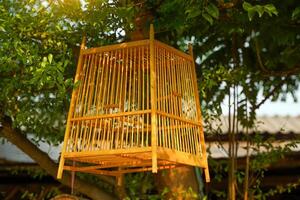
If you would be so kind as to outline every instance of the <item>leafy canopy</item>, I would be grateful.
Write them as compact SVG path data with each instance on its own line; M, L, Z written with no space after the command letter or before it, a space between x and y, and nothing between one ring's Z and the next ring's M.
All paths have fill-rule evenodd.
M45 138L57 142L62 140L66 113L69 103L71 91L73 87L72 79L74 75L78 53L78 47L83 34L88 35L88 45L96 46L120 42L128 39L128 35L135 27L135 16L141 13L146 13L155 25L157 38L174 46L186 50L187 42L192 42L194 47L194 53L197 59L197 69L205 114L212 113L221 113L220 104L228 94L229 88L235 85L241 87L239 94L240 105L239 113L246 112L246 101L254 111L257 107L257 93L262 90L267 98L271 91L271 97L275 100L279 97L284 99L288 93L293 95L299 81L300 36L299 32L300 8L296 0L278 1L216 1L194 0L150 0L141 2L137 1L69 0L40 1L36 0L1 0L0 9L0 85L1 91L0 95L1 115L9 115L13 120L15 126L21 128L24 132L37 134L37 138Z

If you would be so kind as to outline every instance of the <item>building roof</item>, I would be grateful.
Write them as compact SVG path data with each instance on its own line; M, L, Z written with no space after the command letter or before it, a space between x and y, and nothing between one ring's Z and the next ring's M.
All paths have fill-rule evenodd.
M300 116L260 116L256 118L255 128L248 131L251 132L256 132L274 134L280 133L283 134L290 134L288 133L300 134ZM221 129L222 133L227 133L229 125L228 120L229 116L221 116L221 121L217 121L213 122L213 128L217 128L218 127ZM245 132L245 128L244 128L239 124L238 128L239 132Z

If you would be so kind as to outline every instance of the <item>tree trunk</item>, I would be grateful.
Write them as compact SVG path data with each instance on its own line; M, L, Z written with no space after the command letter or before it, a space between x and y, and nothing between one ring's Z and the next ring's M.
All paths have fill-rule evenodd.
M168 188L170 192L167 193L165 199L193 199L195 195L199 195L199 189L197 179L195 173L194 167L186 166L184 167L179 167L175 169L169 170L158 171L158 175L155 175L156 184L157 188L160 193L164 191L164 188ZM147 32L148 28L146 26L149 22L153 20L153 17L150 11L145 10L141 9L142 11L137 14L135 22L135 31L129 34L132 41L145 39Z
M196 195L200 194L199 193L198 184L195 172L194 167L188 166L181 166L183 167L178 167L174 169L168 170L159 171L157 175L155 177L157 188L158 188L160 193L162 193L163 192L165 188L167 188L169 192L164 196L164 199L197 199Z
M57 170L58 166L54 161L50 159L48 155L42 151L27 139L27 137L23 134L22 134L20 130L12 128L12 124L4 121L0 127L0 132L2 136L3 136L13 144L15 145L39 164L41 168L42 168L49 174L56 179ZM97 187L92 184L77 178L74 184L74 189L81 193L86 195L91 198L95 200L109 200L116 199L114 196L104 191ZM69 172L65 172L60 182L65 185L70 187L71 183L71 176Z

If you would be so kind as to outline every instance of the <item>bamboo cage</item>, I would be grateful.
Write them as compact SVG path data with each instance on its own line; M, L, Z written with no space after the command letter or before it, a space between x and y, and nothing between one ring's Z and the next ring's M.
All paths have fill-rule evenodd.
M62 177L63 170L67 170L108 175L117 177L125 173L147 171L157 172L162 169L169 169L182 165L189 165L204 168L206 181L209 181L209 177L200 106L192 47L189 45L189 55L154 39L154 32L152 24L150 30L150 39L94 48L87 49L84 41L82 44L75 78L75 82L79 82L79 86L73 91L58 171L58 178Z

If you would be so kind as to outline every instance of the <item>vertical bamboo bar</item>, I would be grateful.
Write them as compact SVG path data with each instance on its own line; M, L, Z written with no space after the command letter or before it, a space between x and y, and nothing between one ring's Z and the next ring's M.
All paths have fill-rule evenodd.
M133 73L132 94L132 102L133 110L131 111L137 111L135 110L136 100L136 76L137 60L137 48L134 48L133 51L133 69L132 67ZM132 123L131 140L131 147L134 147L134 140L137 135L134 130L135 128L135 121L136 115L134 115L130 118L132 119Z
M96 105L96 112L98 115L100 111L101 114L101 109L103 110L102 104L103 100L103 99L100 98L103 97L103 92L104 86L103 88L104 83L104 79L105 67L105 59L106 59L104 54L103 51L100 55L99 66L100 66L98 70L99 70L99 73L101 69L101 73L99 87L98 86L99 90L97 93L98 95L95 97L97 98Z
M141 110L140 95L141 97L141 78L142 62L141 62L143 57L142 56L141 51L141 47L138 47L138 53L137 76L137 110ZM139 129L142 124L143 126L143 123L141 123L141 115L138 115L137 118L137 124L136 145L137 147L141 147L140 142L139 144L140 137L139 139L140 135Z
M84 73L83 73L86 67L87 67L87 63L88 57L87 55L83 55L81 59L82 60L81 63L83 62L81 69L78 76L78 80L82 81L81 82L79 86L79 88L77 88L77 93L75 101L74 99L75 103L74 108L75 108L75 112L73 116L74 117L81 116L82 104L81 100L83 95L84 83Z
M158 108L157 108L160 112L162 109L162 88L163 84L162 81L161 66L161 62L160 51L158 47L157 46L155 47L156 51L155 50L156 58L156 65L157 71L156 69L157 77L157 83L158 81L157 90L157 102ZM161 116L156 117L158 118L158 146L162 147L163 145L163 140L162 133L163 133L161 120Z
M116 109L117 109L118 112L122 112L121 109L121 98L122 84L120 83L121 75L121 63L123 58L120 50L118 50L116 56L116 65L117 75L116 88L114 104L118 105ZM113 145L116 150L118 147L119 141L120 123L120 118L117 118L117 123L118 123L116 132L112 133L116 135L114 141L114 145Z
M151 135L152 155L152 171L153 173L157 173L157 136L156 111L156 78L155 59L154 39L154 28L152 23L150 26L150 85L151 93L150 91L151 103Z
M159 47L157 47L161 50L159 51L160 61L160 65L161 71L160 75L161 81L162 81L160 91L161 89L161 97L160 95L161 101L161 110L159 111L167 112L166 105L166 100L165 95L166 97L166 91L165 86L166 88L166 81L167 83L165 76L166 67L164 61L164 56L163 49ZM163 147L168 147L167 143L168 139L167 138L167 130L165 130L165 126L166 122L165 121L165 117L161 116L160 117L162 122L161 123L162 132L163 136Z
M176 64L177 63L175 70L176 68L177 81L176 81L178 84L178 91L180 94L180 96L178 98L178 110L179 114L177 114L181 117L183 117L182 114L182 99L183 95L182 82L182 72L181 74L182 68L182 58L179 57L178 56ZM184 129L185 128L181 127L181 130L179 134L179 150L182 151L183 149L183 145L182 136ZM181 126L181 124L179 121L179 126Z
M84 105L84 108L87 110L83 113L86 115L88 115L92 114L91 103L92 103L92 99L94 92L94 87L95 83L94 82L95 74L96 70L95 63L96 56L94 54L92 55L91 56L91 60L88 67L89 69L88 79L86 95L85 95L86 97ZM85 128L84 132L82 136L82 151L87 151L88 146L89 142L91 127L88 127L88 124L92 125L91 124L92 121L85 121Z
M87 111L86 104L87 106L88 94L89 86L91 75L90 77L91 69L90 63L93 62L93 56L91 55L87 56L89 57L88 60L86 68L85 79L83 93L81 104L83 106L82 110L82 114L81 112L80 116L86 115Z
M178 110L179 104L179 99L178 101L179 96L178 96L180 92L179 93L178 85L179 83L177 79L178 75L176 72L176 68L178 67L176 61L177 63L178 57L174 54L173 53L171 60L172 67L173 85L174 83L173 92L173 96L174 102L175 108L174 106L175 115L180 116L179 109ZM179 141L180 129L178 124L178 120L174 120L174 127L175 125L174 132L174 138L176 145L175 144L175 149L178 150L180 149L179 144L180 146Z
M101 69L101 75L99 87L99 91L97 97L96 113L99 114L99 113L103 114L104 110L103 111L104 100L104 96L106 85L106 71L109 71L105 69L107 64L106 61L108 59L104 51L101 54L101 60L99 60L100 69L99 70ZM100 141L102 140L102 135L100 134L103 134L102 127L103 123L103 119L100 119L99 126L99 127L97 130L96 149L99 150L99 148L101 149Z
M172 115L176 115L175 112L175 104L173 100L173 90L175 82L173 79L172 66L172 53L169 51L167 51L167 65L168 73L170 80L168 96L169 95L170 112ZM176 149L175 145L175 130L171 129L170 128L171 135L170 133L171 141L171 147L172 149ZM172 119L170 119L170 125L171 127L174 126L174 120Z
M111 104L115 105L116 99L116 95L117 95L116 91L117 85L117 70L118 72L117 66L117 62L118 52L116 49L114 52L114 56L112 58L112 63L110 67L114 68L113 69L112 76L113 76L112 81L112 85L110 91L111 89L110 100L110 104ZM109 136L110 136L108 140L109 142L109 149L112 149L113 147L114 142L115 138L115 130L113 120L111 120L112 122L112 127L111 132ZM116 112L115 111L116 107L112 107L110 113Z
M93 54L93 59L92 66L90 66L92 69L93 70L92 77L90 84L90 91L88 103L88 112L90 112L89 114L95 115L95 107L93 106L94 102L94 97L96 93L95 88L97 87L96 82L97 82L96 78L97 70L97 57L98 57L96 53L94 56Z
M102 54L97 54L98 60L95 64L95 66L97 73L95 76L96 80L95 84L95 88L93 102L92 104L94 108L95 115L98 115L98 107L97 103L98 101L97 96L99 88L100 72L101 67L100 63L101 63ZM94 149L96 133L97 133L97 127L98 119L96 119L95 124L95 126L93 130L92 138L91 140L90 151L93 151Z
M142 110L145 110L145 66L146 68L144 59L146 59L145 53L144 51L144 47L142 47L142 59L141 57L142 61L141 65L142 73ZM145 131L144 133L145 119L145 114L142 114L142 120L143 122L142 126L141 143L141 147L144 147L144 137ZM146 125L148 125L147 122Z
M132 79L133 73L132 75L133 69L133 58L132 60L133 56L133 50L131 47L129 50L130 53L129 58L130 63L129 64L129 74L130 72L129 79L129 83L128 100L128 111L131 112L132 104L131 100L132 94ZM127 116L127 129L126 138L126 142L128 142L129 143L124 143L130 147L131 147L130 139L130 135L129 130L131 118L130 116Z
M57 178L60 179L62 178L63 169L65 160L64 158L64 154L66 150L67 145L67 141L69 137L70 129L71 122L70 122L72 115L74 111L74 105L77 94L77 89L72 92L71 102L68 116L66 129L65 133L64 142L61 155L60 160L59 166L57 174ZM85 47L86 39L87 38L83 37L80 49L80 54L78 62L74 83L76 83L79 79L79 75L81 71L82 53Z
M164 76L164 106L165 110L164 111L171 114L169 102L168 97L169 92L170 94L168 87L169 89L170 80L168 80L167 73L168 72L167 57L166 59L167 54L166 49L163 49L163 58ZM166 131L166 143L167 148L171 148L171 135L169 127ZM163 117L164 119L165 128L166 127L170 126L169 119L168 121L167 117Z
M201 112L200 101L198 91L196 75L196 70L194 61L192 62L193 72L195 72L191 74L193 74L193 81L195 97L196 104L197 110L197 120L200 124L202 121L202 117ZM201 126L199 127L200 135L200 139L203 155L202 160L203 158L206 165L206 166L204 169L205 176L206 182L210 182L210 177L208 167L206 151L205 143L204 138L203 126ZM194 58L193 53L192 45L190 43L189 45L189 54L190 54L192 58Z
M101 108L103 109L103 113L106 114L108 114L107 109L105 109L105 105L108 104L109 104L109 92L111 76L110 77L111 73L111 52L106 52L105 67L106 69L107 67L104 79L104 86L103 91L102 104ZM107 129L107 124L108 120L107 119L103 119L103 129L102 133L103 133L101 140L102 140L101 143L100 149L105 149L107 134L108 130Z
M123 50L125 53L123 53L123 58L124 60L122 68L122 72L124 72L125 79L124 82L122 82L124 85L124 91L122 99L123 108L123 112L125 112L125 107L127 99L127 87L128 83L127 79L128 75L129 55L129 51L128 48L127 48ZM125 116L123 116L122 119L122 125L121 142L121 148L123 148L126 144L126 137L124 141L125 127L124 124ZM128 126L126 132L128 133ZM125 137L127 135L126 133ZM126 58L125 56L126 54ZM126 52L125 51L126 49Z
M145 52L147 52L146 67L147 65L146 70L146 109L149 110L150 108L150 101L149 103L150 95L150 85L149 87L150 82L149 77L150 79L150 51L149 46L146 47L147 51ZM146 144L147 144L146 146L148 147L150 142L149 141L149 133L147 130L146 139ZM146 116L147 114L146 122L148 126L150 122L150 119L148 118L152 117L147 112Z

